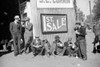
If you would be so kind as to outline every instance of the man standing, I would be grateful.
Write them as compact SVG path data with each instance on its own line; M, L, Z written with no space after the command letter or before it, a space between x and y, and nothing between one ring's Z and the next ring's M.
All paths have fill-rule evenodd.
M75 30L76 36L77 34L76 41L78 42L77 46L78 44L79 49L78 53L80 58L84 59L82 60L87 60L86 47L86 43L85 39L86 31L84 26L80 26L82 25L79 23L77 23L76 26L79 27Z
M27 49L29 49L31 42L32 44L33 36L33 26L31 22L30 24L30 19L31 18L27 17L25 19L25 31L24 35L25 43L25 53L27 53L30 51L27 52Z
M21 41L21 25L19 20L20 20L19 16L17 15L13 18L15 19L13 23L12 21L10 24L10 31L14 41L14 55L16 56L21 53L20 47Z

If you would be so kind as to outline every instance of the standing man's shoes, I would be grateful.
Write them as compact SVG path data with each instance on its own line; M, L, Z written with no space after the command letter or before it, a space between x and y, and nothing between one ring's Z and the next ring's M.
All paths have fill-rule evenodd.
M19 54L21 55L23 53L20 52Z
M25 52L25 54L28 54L28 52Z
M95 54L96 54L96 50L94 51L91 52Z
M87 58L83 58L83 60L87 60Z
M19 51L18 55L19 54L21 54L23 53Z
M26 54L30 53L29 52L28 53L25 49L24 53Z
M15 54L13 55L15 56L19 55L17 54L19 53Z
M37 56L39 54L34 54L32 55Z

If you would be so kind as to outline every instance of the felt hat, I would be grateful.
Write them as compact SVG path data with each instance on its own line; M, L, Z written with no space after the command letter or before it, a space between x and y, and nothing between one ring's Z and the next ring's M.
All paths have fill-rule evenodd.
M56 34L55 39L59 39L61 38L57 35Z

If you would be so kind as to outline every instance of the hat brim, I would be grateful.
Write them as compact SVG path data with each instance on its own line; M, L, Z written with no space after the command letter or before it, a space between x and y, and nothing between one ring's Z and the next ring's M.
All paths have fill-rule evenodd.
M81 25L81 23L76 23L76 25Z
M19 18L14 18L19 20L21 19Z
M39 38L37 35L35 38Z

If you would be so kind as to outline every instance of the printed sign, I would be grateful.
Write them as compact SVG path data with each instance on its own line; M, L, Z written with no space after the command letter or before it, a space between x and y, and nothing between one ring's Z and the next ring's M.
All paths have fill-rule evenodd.
M37 8L73 8L73 0L37 0Z
M43 33L61 33L59 32L63 33L61 32L67 32L67 15L63 14L56 14L58 15L54 14L41 14L41 20L42 24L41 22L42 26L42 29Z

